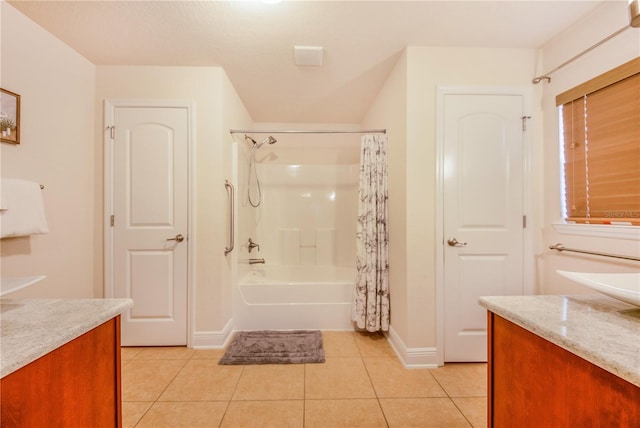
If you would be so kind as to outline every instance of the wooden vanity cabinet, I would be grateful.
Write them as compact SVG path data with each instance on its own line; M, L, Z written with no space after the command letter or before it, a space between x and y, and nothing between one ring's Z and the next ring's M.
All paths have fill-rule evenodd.
M494 427L545 428L560 427L640 427L640 388L509 321L489 311L488 316L489 340L488 345L488 427Z
M104 323L5 377L0 380L1 412L1 424L2 428L19 427L122 427L121 402L120 347L120 315Z

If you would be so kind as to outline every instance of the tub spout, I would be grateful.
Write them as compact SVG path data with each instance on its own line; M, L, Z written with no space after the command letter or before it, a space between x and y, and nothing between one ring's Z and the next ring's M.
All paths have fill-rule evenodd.
M249 260L249 264L251 265L256 264L265 264L265 259L263 258L250 258Z

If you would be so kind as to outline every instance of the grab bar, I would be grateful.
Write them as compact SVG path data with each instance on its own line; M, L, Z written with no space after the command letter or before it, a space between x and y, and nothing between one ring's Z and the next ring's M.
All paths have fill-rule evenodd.
M549 246L549 249L556 250L559 252L565 251L593 255L622 259L636 261L640 261L640 258L631 256L621 255L589 251L567 248L565 248L562 243L557 243L557 244Z
M230 219L229 242L229 246L224 248L224 252L225 256L232 252L234 248L234 207L235 203L234 198L235 200L234 192L235 190L233 184L226 180L225 181L225 188L230 189L230 202L229 215Z

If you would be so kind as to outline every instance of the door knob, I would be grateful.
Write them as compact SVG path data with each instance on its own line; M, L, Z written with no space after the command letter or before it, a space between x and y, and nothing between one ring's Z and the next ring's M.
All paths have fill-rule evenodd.
M455 237L448 240L447 241L448 245L454 247L462 247L467 245L467 243L465 242L459 242Z
M172 238L168 238L165 240L169 241L173 241L182 242L184 240L184 236L180 234L179 234Z

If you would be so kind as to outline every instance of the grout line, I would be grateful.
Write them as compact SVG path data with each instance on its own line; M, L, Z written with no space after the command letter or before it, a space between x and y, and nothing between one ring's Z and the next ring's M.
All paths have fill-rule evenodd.
M379 396L372 379L371 374L364 359L364 357L361 357L362 363L364 366L370 383L375 395L376 400L384 420L387 427L389 427L389 422L380 401L380 396Z
M169 381L167 384L154 400L151 403L149 407L135 423L134 428L137 427L147 414L154 406L158 401L158 400L177 377L182 371L186 365L189 359L170 359L154 358L152 359L139 359L136 361L178 361L183 360L184 362L183 364L177 372ZM137 357L141 352L135 355Z
M306 423L306 400L307 402L306 393L306 379L307 365L309 364L304 364L303 373L303 404L302 423L302 427L304 428ZM325 357L325 362L326 360L326 355ZM324 348L324 344L323 342L323 346Z
M226 404L225 410L222 417L220 421L219 427L221 426L228 411L234 396L245 369L246 366L242 365L240 365L241 369L240 373L229 398L227 401L227 406Z
M472 428L474 427L473 423L469 420L465 414L452 397L450 399L453 404L457 409L463 417Z

